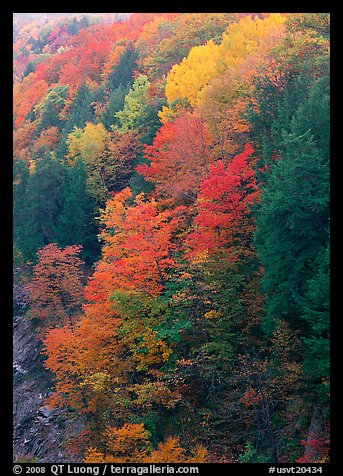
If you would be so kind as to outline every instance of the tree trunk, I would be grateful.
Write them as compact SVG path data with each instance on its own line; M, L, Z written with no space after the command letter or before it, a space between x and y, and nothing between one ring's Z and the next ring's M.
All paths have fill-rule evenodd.
M314 407L312 414L307 438L306 442L307 442L304 453L304 457L311 456L315 460L321 456L319 453L312 454L313 452L313 447L308 444L313 437L317 438L321 436L323 432L323 424L321 412L319 407Z

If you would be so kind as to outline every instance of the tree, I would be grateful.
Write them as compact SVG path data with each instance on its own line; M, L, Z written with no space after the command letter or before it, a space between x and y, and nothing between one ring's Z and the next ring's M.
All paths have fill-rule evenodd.
M135 128L138 132L145 133L154 126L153 122L158 123L157 114L157 108L152 106L149 94L150 81L146 75L138 75L136 78L130 90L126 96L124 101L124 105L123 109L115 114L120 123L120 128L122 132L126 132Z
M134 167L141 150L141 144L137 137L139 137L135 129L124 132L115 129L108 133L106 139L105 148L98 158L101 175L108 191L113 192L117 192L127 187L134 171Z
M38 260L33 269L33 276L31 282L25 287L28 293L30 304L29 318L38 319L43 335L49 327L61 327L68 323L72 329L81 312L81 305L83 298L82 272L81 267L83 263L78 256L81 249L79 246L68 246L61 250L54 242L41 249L37 252Z
M126 202L132 199L132 193L128 187L115 195L113 199L108 200L106 208L102 211L100 219L102 226L100 236L103 241L102 259L99 263L91 281L103 280L106 275L112 289L128 290L133 289L139 290L153 296L157 294L163 289L168 269L175 264L171 254L174 246L171 240L173 233L177 227L178 221L173 211L166 210L159 213L157 204L155 200L145 201L143 193L134 198L133 206L129 207Z
M142 65L145 74L154 79L163 77L168 74L173 65L181 62L188 54L191 48L200 45L205 45L209 40L213 40L216 44L220 42L221 36L227 25L233 22L237 19L237 15L230 13L208 13L204 14L194 13L189 13L173 17L169 13L168 20L157 25L157 33L155 33L156 29L156 24L148 24L142 37L144 47ZM138 48L141 48L142 43L138 42ZM162 16L166 17L167 13Z
M330 15L327 13L318 13L306 14L303 13L299 14L291 14L287 20L286 24L290 32L298 32L303 30L306 32L313 30L318 33L319 33L325 37L329 37L330 31Z
M83 128L86 123L93 122L95 118L94 110L91 105L92 99L92 92L89 86L88 86L84 80L79 86L74 96L68 112L67 129L69 124L72 128L76 127L79 128Z
M49 89L39 104L35 106L35 113L39 119L38 128L39 131L54 126L61 130L62 122L60 114L63 108L68 97L69 87L67 86L56 86Z
M322 249L315 261L317 269L313 277L308 283L308 287L305 295L304 314L304 320L310 325L311 331L311 335L303 338L304 346L304 369L315 387L316 394L314 398L316 402L318 397L327 407L330 390L329 382L330 356L330 251L328 245L327 249Z
M149 433L144 428L143 424L126 424L121 428L117 428L109 427L105 433L106 441L106 457L102 455L104 462L114 462L118 463L137 462L142 462L150 446L149 441ZM85 457L84 462L92 463L93 461L92 451L88 450Z
M126 424L121 428L117 428L109 427L105 433L106 441L106 450L105 455L94 448L89 448L87 451L83 461L86 463L103 462L110 463L126 463L131 462L150 463L202 463L206 461L207 451L201 446L196 447L189 455L186 455L186 450L181 446L179 437L168 437L165 442L159 444L157 449L152 449L149 439L149 432L145 430L143 424Z
M144 25L143 30L136 42L136 47L139 53L138 58L140 69L144 69L145 64L149 65L149 61L156 51L162 41L172 35L175 30L177 23L178 14L164 14L160 16L157 16L150 22ZM156 72L155 68L150 68L150 70L143 73L151 77L151 73Z
M121 86L111 91L109 95L108 100L100 117L100 120L108 131L112 129L112 125L118 127L120 124L119 120L116 115L116 113L122 110L124 106L124 102L125 98L129 91L129 85L125 86Z
M86 311L86 315L82 315L73 325L67 324L62 327L49 329L44 335L43 344L43 349L46 359L44 366L54 374L55 384L54 391L45 402L52 407L68 407L74 409L81 415L85 415L93 430L95 440L97 440L108 418L112 416L115 409L119 412L123 411L120 399L126 396L121 393L113 399L113 388L110 384L110 377L114 378L115 389L121 381L126 381L127 366L119 357L123 347L119 341L113 337L120 320L108 305L108 312L104 313L105 306L102 306L100 315L98 306L96 319L94 307Z
M26 122L19 127L17 127L13 132L13 155L14 161L19 158L23 159L29 162L31 156L30 151L30 146L35 138L36 132L36 125L31 122Z
M42 158L35 160L35 168L29 176L27 181L27 185L22 199L24 203L21 213L27 215L17 230L18 236L18 245L23 254L25 259L34 260L36 251L55 240L55 234L59 219L63 206L63 200L66 184L66 167L52 158L49 152L42 157Z
M251 69L251 58L260 50L264 53L267 47L275 46L275 38L282 30L282 25L286 19L279 14L272 14L266 18L262 19L248 16L243 18L237 23L232 23L228 25L223 35L220 45L215 44L211 39L206 45L193 47L186 58L179 64L174 65L168 73L165 91L169 106L175 101L185 99L194 107L200 103L206 87L213 79L227 73L232 74L242 75L241 66L247 62L248 56L250 60L249 68Z
M194 113L187 112L173 122L168 122L161 127L154 138L153 144L144 148L145 157L150 161L149 165L140 165L136 167L137 172L142 173L147 180L153 182L156 187L156 191L160 196L177 199L193 200L202 179L208 171L211 161L211 153L212 139L204 122L201 117Z
M276 41L280 36L284 28L284 24L286 19L284 15L277 13L273 13L260 19L258 16L252 17L251 15L241 18L239 22L230 24L227 28L223 35L221 44L219 46L221 57L220 63L222 68L238 68L240 63L244 62L246 57L251 55L262 47L262 50L268 47L275 46Z
M252 154L254 150L250 144L246 144L243 152L235 156L226 168L221 160L210 166L209 175L201 182L201 191L196 202L198 213L194 220L195 229L188 238L189 257L205 256L218 253L224 259L235 262L243 254L249 252L251 239L254 228L254 222L249 207L258 199L258 190L254 175Z
M27 207L26 192L29 180L29 170L27 164L23 160L19 159L14 162L13 169L13 233L14 243L20 247L20 243L23 243L23 232L25 228L25 224L27 219L27 212L26 214Z
M94 222L94 203L86 191L86 171L82 161L79 157L72 166L67 169L67 184L64 193L63 204L55 231L55 236L60 246L64 247L68 245L82 245L81 256L88 262L92 262L98 256L99 250L99 246L97 238L97 228Z
M303 314L304 296L308 281L313 278L316 257L321 250L327 246L329 235L328 227L329 219L329 160L327 147L322 148L321 143L329 144L324 138L328 132L327 90L323 88L319 89L314 85L309 97L304 99L303 104L299 106L290 123L290 132L282 132L282 141L279 145L277 162L269 166L266 185L262 188L261 203L257 216L256 245L265 270L264 289L269 293L267 299L267 315L266 326L270 329L278 318L283 317L297 327L305 324L300 324L298 319ZM320 139L316 132L318 115L322 124ZM314 94L317 107L313 108L314 100ZM313 132L309 127L313 123Z
M107 78L106 86L112 90L114 90L120 87L125 88L133 83L133 72L136 68L137 64L137 53L131 44L126 47L122 43L118 43L118 45L113 48L114 53L114 57L111 62L112 67L113 69L107 75L106 80ZM106 68L104 72L106 75Z
M105 148L105 142L108 134L102 123L94 124L88 122L84 128L85 129L75 128L73 132L68 135L67 143L68 145L68 153L67 158L72 162L78 157L80 157L85 165L87 172L87 190L92 198L103 204L108 196L108 191L104 182L104 181L99 164L99 159Z
M74 161L76 157L81 158L85 165L87 172L87 190L90 196L99 202L104 203L106 199L110 197L110 192L121 190L127 185L132 175L137 156L141 150L141 145L138 139L139 135L135 129L125 131L121 129L115 129L111 131L106 131L102 123L93 124L87 123L84 129L76 128L68 137L68 145L69 149L68 158Z
M205 46L196 46L192 48L188 56L179 64L173 66L168 74L167 79L165 92L169 105L177 99L186 98L193 107L198 104L205 87L210 81L214 77L218 74L217 68L217 64L219 60L220 51L218 46L214 42L210 40Z
M46 148L51 151L53 151L59 141L58 129L56 126L52 126L42 131L39 137L35 140L33 145L32 150L33 153L37 152L41 147Z
M22 83L15 84L14 89L14 108L15 126L18 127L24 122L26 117L31 110L40 102L45 95L49 87L47 82L43 80L38 80L34 77L34 73L31 73L27 76L26 76Z

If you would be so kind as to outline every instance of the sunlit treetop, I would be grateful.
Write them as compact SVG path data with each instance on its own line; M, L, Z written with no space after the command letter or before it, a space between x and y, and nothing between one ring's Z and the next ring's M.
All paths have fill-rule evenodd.
M211 40L206 45L193 47L186 58L172 68L167 75L165 92L169 108L164 108L160 114L162 122L167 121L169 109L175 107L176 102L185 100L193 107L197 106L201 100L206 89L213 79L222 76L236 74L241 75L240 66L246 62L249 57L256 56L257 52L263 53L273 46L282 33L284 28L285 17L279 14L272 14L264 18L246 16L236 23L230 23L223 34L221 43L218 45ZM249 69L253 70L253 64Z

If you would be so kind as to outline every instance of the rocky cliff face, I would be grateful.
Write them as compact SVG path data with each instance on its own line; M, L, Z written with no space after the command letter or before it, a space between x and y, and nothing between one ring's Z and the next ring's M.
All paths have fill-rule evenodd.
M77 455L66 454L65 443L82 428L82 423L65 410L51 410L43 403L51 391L52 384L51 375L43 368L43 357L41 353L41 344L35 337L35 330L32 322L22 315L16 315L13 321L13 426L14 430L13 439L13 461L29 461L58 463L63 462L76 462L80 461Z

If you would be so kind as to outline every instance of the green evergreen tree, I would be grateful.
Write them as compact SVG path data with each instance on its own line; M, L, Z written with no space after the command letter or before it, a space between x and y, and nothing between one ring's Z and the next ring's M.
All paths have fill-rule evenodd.
M67 132L69 132L75 127L83 128L86 122L94 122L95 116L93 107L91 105L92 99L92 93L89 88L83 80L76 92L70 109L69 114L68 120L66 126Z
M328 231L329 209L329 120L328 90L329 84L327 78L320 78L312 87L308 95L298 107L289 123L289 132L282 130L277 152L279 156L275 162L269 166L265 185L262 189L261 203L257 216L256 245L265 271L264 286L268 292L267 303L267 318L266 325L271 331L274 321L277 317L290 319L294 326L299 326L298 320L302 312L306 282L313 278L315 260L320 249L327 246L329 236ZM285 97L285 102L288 108L289 98ZM285 106L281 105L281 110L285 110Z
M128 46L125 50L121 55L119 60L117 64L109 75L107 81L106 86L112 91L120 87L125 87L130 86L133 82L132 75L137 66L137 60L138 56L136 51L132 46Z
M35 112L39 120L38 124L37 131L41 132L41 131L50 127L55 126L62 130L64 126L65 121L60 119L60 113L65 105L65 102L68 97L69 86L58 85L54 87L50 88L39 105L35 107Z
M304 369L315 386L316 392L314 399L320 398L321 403L328 404L330 388L329 386L330 364L330 262L330 252L329 247L321 249L316 260L317 270L312 279L308 281L308 287L305 296L305 301L303 315L304 318L311 328L311 336L303 338L304 346Z
M63 206L64 191L66 186L66 167L54 159L49 155L47 155L36 162L34 171L29 177L25 195L25 208L26 218L25 222L20 229L21 237L19 246L25 258L33 261L35 258L35 254L38 249L54 241L56 229Z
M14 160L13 171L13 234L14 244L21 248L25 242L26 239L24 231L27 218L27 204L26 193L29 180L29 170L27 164L22 159Z
M64 191L63 207L59 217L55 232L56 239L60 246L64 247L68 245L83 245L82 258L89 263L94 261L98 257L99 251L99 243L97 239L97 229L94 221L95 205L89 196L86 191L86 182L87 174L82 160L78 158L73 165L67 170L67 185Z
M122 110L124 106L124 100L129 91L129 85L124 86L120 85L110 93L107 106L100 118L100 123L101 121L107 130L111 130L111 126L119 126L119 120L116 116L116 113Z

